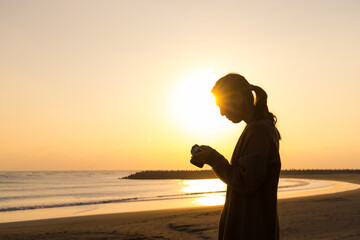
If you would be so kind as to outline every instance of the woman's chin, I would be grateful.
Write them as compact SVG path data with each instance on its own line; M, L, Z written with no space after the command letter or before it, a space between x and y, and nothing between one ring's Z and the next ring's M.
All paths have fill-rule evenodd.
M236 116L229 116L225 115L226 118L230 121L234 123L240 123L240 122L244 120L239 116L238 117Z
M239 123L243 120L241 119L228 118L228 120L234 123L234 124Z

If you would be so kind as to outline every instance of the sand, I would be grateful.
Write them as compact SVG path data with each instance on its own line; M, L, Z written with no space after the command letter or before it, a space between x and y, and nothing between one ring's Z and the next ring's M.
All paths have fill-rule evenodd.
M217 239L217 228L220 215L221 207L202 207L132 213L111 214L33 221L0 224L0 239L122 239L126 240L169 239ZM325 239L360 240L360 189L356 190L332 194L279 200L278 204L281 233L281 239L291 240L296 239ZM360 175L328 175L324 176L309 175L305 176L295 176L301 178L343 181L360 184Z

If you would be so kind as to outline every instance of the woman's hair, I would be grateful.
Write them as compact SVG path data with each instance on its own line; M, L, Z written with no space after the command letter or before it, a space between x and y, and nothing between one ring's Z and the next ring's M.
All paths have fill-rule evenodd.
M254 103L255 113L255 119L261 119L266 118L270 120L275 127L277 122L277 118L273 113L269 112L267 104L267 94L261 87L249 84L249 82L241 75L233 73L230 73L219 79L216 83L211 92L216 96L223 96L230 95L238 93L242 93L250 102ZM254 91L256 97L254 102L254 96L253 96L252 91Z

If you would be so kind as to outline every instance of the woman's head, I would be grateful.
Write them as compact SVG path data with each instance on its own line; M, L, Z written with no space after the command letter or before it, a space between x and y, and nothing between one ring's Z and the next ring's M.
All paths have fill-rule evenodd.
M231 73L226 75L218 80L212 90L212 92L216 98L217 105L219 106L221 114L226 116L227 118L235 123L237 123L243 120L247 122L257 119L268 118L272 121L275 126L276 122L276 118L273 114L268 111L267 102L267 95L265 91L261 88L257 86L251 85L242 75ZM253 94L253 92L255 93L255 99Z
M221 115L225 116L231 121L235 123L241 122L243 120L247 122L253 118L254 108L254 104L253 106L254 99L250 89L250 85L244 77L240 75L236 74L228 74L218 80L212 90L212 92L216 98L216 104L219 106Z

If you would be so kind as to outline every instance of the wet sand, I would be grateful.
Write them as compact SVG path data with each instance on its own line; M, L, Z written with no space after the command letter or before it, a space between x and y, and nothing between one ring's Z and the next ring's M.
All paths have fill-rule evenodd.
M123 213L44 220L0 224L0 239L113 239L136 240L159 239L217 239L217 228L222 206L202 207L132 213ZM352 191L323 195L286 199L280 199L278 204L281 233L281 239L293 240L298 239L325 239L360 240L360 189ZM343 181L360 184L360 174L349 174L347 175L311 175L297 176L293 178L328 180ZM293 176L282 176L288 178Z

